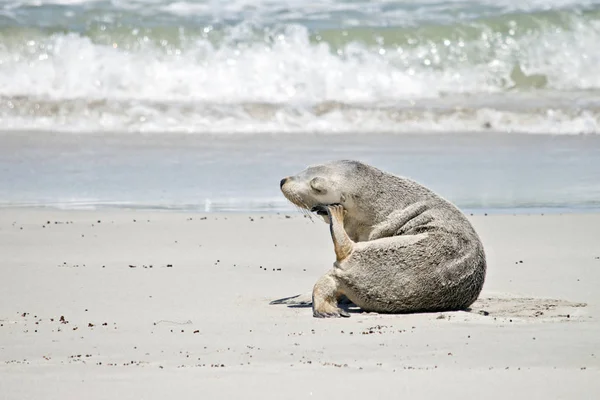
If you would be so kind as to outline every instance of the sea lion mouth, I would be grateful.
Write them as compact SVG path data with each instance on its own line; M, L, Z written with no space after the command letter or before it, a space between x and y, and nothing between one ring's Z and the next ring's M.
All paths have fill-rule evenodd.
M328 208L331 206L342 205L339 203L334 203L330 204L319 204L311 208L310 211L315 213L320 216L328 216L329 212Z

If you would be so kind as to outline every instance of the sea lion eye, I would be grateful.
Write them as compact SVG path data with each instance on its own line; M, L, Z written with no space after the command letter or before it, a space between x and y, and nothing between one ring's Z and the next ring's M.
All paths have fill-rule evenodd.
M312 189L316 192L320 194L322 194L326 193L324 182L325 184L324 179L319 177L315 177L310 181L310 185Z

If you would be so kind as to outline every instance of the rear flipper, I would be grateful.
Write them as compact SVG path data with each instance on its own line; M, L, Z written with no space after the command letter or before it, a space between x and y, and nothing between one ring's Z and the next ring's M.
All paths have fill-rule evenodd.
M306 293L288 297L274 300L269 303L271 305L291 305L312 306L312 293ZM338 304L352 306L353 302L344 295L341 295L338 300Z
M310 291L309 293L301 294L289 297L274 300L269 303L271 305L303 305L308 306L312 305L312 294Z

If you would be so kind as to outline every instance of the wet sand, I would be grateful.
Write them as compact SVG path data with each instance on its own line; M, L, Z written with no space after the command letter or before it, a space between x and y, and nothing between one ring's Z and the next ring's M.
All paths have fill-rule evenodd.
M414 179L460 207L479 213L512 210L523 212L563 212L567 211L600 212L600 135L533 135L477 133L429 134L378 134L366 132L349 135L310 134L204 135L153 135L113 134L67 135L49 132L0 133L0 206L42 205L74 209L112 207L153 210L160 209L201 212L290 212L294 209L279 191L279 182L283 177L298 173L308 165L336 159L360 160L388 172Z
M323 320L312 318L310 307L269 306L269 300L307 292L333 262L333 251L326 225L295 213L245 215L131 211L68 211L5 208L0 211L0 399L75 398L97 399L220 398L282 399L338 397L417 398L558 399L593 398L600 390L600 292L596 289L600 278L600 214L471 216L484 243L488 258L488 273L484 291L470 312L388 315L353 312L350 319Z

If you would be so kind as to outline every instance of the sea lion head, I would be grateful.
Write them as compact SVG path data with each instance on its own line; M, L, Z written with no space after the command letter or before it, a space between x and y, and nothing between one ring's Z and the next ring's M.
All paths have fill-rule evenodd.
M351 161L343 160L310 166L296 175L287 177L281 180L280 185L281 190L285 197L291 202L302 209L311 210L317 206L335 204L342 204L348 212L352 209L352 205L353 193L358 190L357 184L360 180L359 170L366 165L356 161Z

